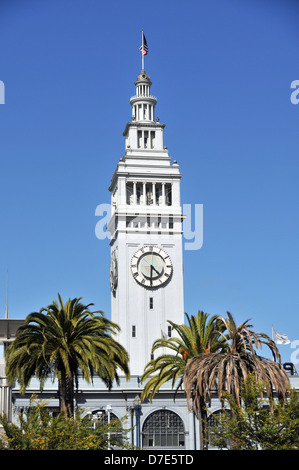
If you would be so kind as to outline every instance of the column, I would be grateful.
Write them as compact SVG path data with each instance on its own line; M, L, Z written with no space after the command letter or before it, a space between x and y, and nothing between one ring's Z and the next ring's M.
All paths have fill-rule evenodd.
M165 205L165 183L162 183L162 205Z
M133 204L136 205L136 182L133 182Z
M143 182L143 205L146 205L146 184L147 183Z
M156 194L155 183L152 183L152 187L153 201L153 205L156 205Z
M179 206L180 204L180 182L178 181L174 181L172 185L172 205Z
M119 183L118 200L118 204L123 205L125 205L127 201L127 194L126 181L124 177L120 177L119 179Z

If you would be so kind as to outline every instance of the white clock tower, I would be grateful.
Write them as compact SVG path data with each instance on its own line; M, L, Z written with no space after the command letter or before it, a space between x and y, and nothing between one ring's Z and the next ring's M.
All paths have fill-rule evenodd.
M123 134L125 138L125 153L118 163L110 185L112 211L108 229L111 235L111 319L121 327L117 340L125 347L129 354L131 375L141 376L145 366L151 359L151 350L154 340L163 337L169 337L172 333L167 321L184 324L182 236L182 222L183 218L180 200L180 183L181 175L176 160L172 164L167 149L163 143L164 126L155 115L156 98L150 94L151 81L145 70L141 70L135 83L136 95L131 98L132 120L128 122Z

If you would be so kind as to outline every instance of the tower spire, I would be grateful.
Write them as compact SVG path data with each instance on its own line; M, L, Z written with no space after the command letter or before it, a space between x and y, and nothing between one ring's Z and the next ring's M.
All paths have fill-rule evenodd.
M154 122L154 114L155 106L157 102L157 98L150 94L150 88L152 84L150 78L143 69L138 76L135 82L136 91L136 95L130 98L130 102L132 109L132 116L134 121L150 121Z

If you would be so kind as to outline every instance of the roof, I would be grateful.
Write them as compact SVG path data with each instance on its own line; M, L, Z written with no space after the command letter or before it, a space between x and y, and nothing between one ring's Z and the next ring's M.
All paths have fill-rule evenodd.
M135 84L135 86L140 82L144 82L150 84L148 85L152 85L150 78L145 71L146 70L141 70L140 74L137 77Z
M24 324L25 319L15 319L11 318L9 319L0 319L0 345L2 345L6 342L10 342L14 340L16 336L17 331L20 326Z

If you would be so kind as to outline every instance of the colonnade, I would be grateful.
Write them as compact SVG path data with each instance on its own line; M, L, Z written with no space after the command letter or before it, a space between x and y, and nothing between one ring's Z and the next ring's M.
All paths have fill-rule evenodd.
M156 205L161 206L165 205L168 206L172 205L172 184L163 182L162 183L154 182L137 182L133 181L126 184L127 196L127 204L130 205L142 204L145 205Z

